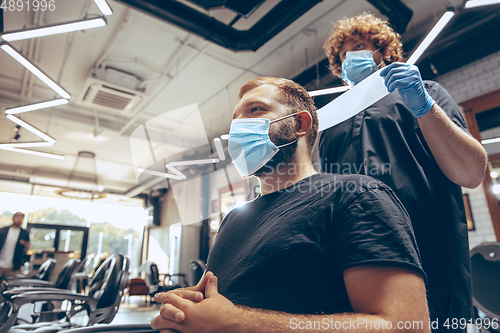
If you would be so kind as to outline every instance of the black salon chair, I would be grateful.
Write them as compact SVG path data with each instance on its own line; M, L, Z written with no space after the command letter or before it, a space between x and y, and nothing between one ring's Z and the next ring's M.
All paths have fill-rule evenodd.
M145 278L145 282L149 289L149 294L152 298L156 293L164 292L178 288L188 287L188 284L184 274L164 274L161 279L156 263L149 262L145 270L146 275ZM173 279L173 277L181 279L181 282L178 282Z
M64 264L63 268L58 277L57 281L54 283L44 280L40 280L35 278L15 279L6 281L6 291L13 288L26 287L45 287L61 289L69 289L75 272L78 267L80 263L80 259L70 259ZM48 260L54 260L53 258Z
M15 291L7 291L6 300L4 306L0 312L0 333L6 333L12 328L18 332L23 331L50 332L54 332L72 325L71 320L74 316L84 313L88 316L88 325L93 325L97 323L110 323L118 311L122 296L128 280L129 260L119 253L109 257L97 270L90 282L88 296L65 290L57 290L53 289L47 290L27 291L18 295ZM15 325L20 307L26 304L33 304L34 309L37 303L42 305L40 310L31 315L33 323L26 325ZM68 306L64 309L56 309L54 305L63 301L68 301ZM60 321L46 323L44 321Z
M190 261L190 268L188 276L190 286L193 286L197 284L203 275L205 270L205 264L202 260L198 259L194 259Z
M474 307L485 315L491 321L495 319L496 323L500 322L500 242L494 243L486 243L479 245L472 249L470 253L471 257L472 289L473 301ZM500 329L496 329L489 328L489 332L500 332Z
M53 258L49 258L40 266L37 272L37 274L31 277L20 276L18 275L14 276L10 276L6 278L7 282L16 280L21 279L34 279L44 281L49 281L57 261Z

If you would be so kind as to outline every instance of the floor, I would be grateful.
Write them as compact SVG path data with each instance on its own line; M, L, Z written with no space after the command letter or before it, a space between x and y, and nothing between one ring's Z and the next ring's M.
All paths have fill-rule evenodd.
M119 310L112 322L112 324L149 324L153 318L159 313L160 309L159 305L154 306L147 302L143 296L132 296L124 302L121 303Z

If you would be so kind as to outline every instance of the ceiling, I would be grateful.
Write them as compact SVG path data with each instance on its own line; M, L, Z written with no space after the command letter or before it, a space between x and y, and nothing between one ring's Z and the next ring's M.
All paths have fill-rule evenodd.
M70 104L21 114L20 118L56 139L54 147L32 148L38 151L64 155L64 161L0 150L0 191L34 194L36 176L47 179L45 183L36 185L40 194L48 195L58 189L62 181L67 180L74 168L79 151L95 152L98 182L111 197L121 198L123 194L136 195L150 186L137 187L139 174L137 169L150 150L162 151L158 163L210 157L212 140L228 132L239 87L250 79L261 76L298 77L324 59L322 44L337 20L367 11L379 12L368 0L326 0L318 3L254 51L232 51L122 2L109 0L114 15L107 16L107 26L88 30L39 38L11 43L71 94ZM0 143L10 142L14 136L15 124L5 118L4 109L54 99L56 94L4 52L0 52ZM16 11L3 13L4 30L8 31L71 21L102 14L92 0L56 1L56 9L51 12ZM100 107L85 102L91 87L100 86L102 77L123 72L130 73L120 79L135 77L135 86L121 89L116 83L108 86L137 94L134 107L124 110ZM403 3L413 10L413 16L403 37L409 43L425 34L449 5L462 6L463 0L404 0ZM248 30L277 5L280 0L266 0L247 18L241 17L233 27ZM234 19L225 9L195 9L226 24ZM332 78L326 79L324 74L319 85L315 74L312 80L300 82L321 88L336 81ZM146 127L151 138L152 146L136 144ZM40 139L21 128L19 143ZM111 68L111 72L104 72L103 68ZM48 187L52 178L54 187Z

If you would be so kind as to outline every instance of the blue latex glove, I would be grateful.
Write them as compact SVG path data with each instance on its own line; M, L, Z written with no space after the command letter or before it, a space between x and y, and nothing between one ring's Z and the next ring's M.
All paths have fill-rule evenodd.
M416 118L423 116L430 111L435 102L433 98L429 95L424 86L418 67L414 65L409 65L404 63L396 62L382 69L380 76L385 77L385 84L389 92L393 92L397 88L399 88L399 92L405 104Z

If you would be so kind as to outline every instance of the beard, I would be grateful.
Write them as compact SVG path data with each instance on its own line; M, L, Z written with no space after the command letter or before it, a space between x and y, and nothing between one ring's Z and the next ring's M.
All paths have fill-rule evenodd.
M297 148L297 141L296 141L286 146L281 148L280 147L278 152L262 167L258 171L253 174L258 177L263 175L273 173L280 167L286 166L292 162ZM277 147L291 142L297 139L295 135L295 119L285 119L281 122L274 123L281 126L271 126L269 130L269 138Z

